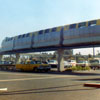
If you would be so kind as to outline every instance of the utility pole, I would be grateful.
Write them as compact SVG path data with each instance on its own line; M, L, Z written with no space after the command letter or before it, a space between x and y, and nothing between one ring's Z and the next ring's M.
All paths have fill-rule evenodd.
M93 59L95 56L95 47L93 45Z

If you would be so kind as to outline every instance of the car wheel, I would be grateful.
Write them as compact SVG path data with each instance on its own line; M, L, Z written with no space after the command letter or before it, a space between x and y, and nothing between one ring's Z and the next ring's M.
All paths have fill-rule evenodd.
M36 67L32 70L35 72L39 71L38 70Z

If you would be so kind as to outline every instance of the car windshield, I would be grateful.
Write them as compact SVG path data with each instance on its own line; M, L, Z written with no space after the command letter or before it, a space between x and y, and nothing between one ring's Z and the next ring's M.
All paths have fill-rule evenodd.
M56 60L51 60L48 62L56 62Z
M40 61L36 61L36 64L42 64L42 62Z
M55 62L53 61L48 61L51 62Z
M99 61L97 60L91 60L88 62L93 63L99 63Z
M36 64L36 62L35 61L31 61L30 64Z
M78 61L78 63L85 63L85 61Z

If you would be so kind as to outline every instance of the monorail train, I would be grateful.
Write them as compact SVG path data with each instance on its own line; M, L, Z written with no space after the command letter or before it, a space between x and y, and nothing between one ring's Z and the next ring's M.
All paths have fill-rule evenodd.
M39 48L44 47L44 48L48 47L52 47L55 46L53 47L65 46L69 46L81 44L81 45L85 43L91 44L92 43L100 43L100 19L96 20L95 20L84 22L73 24L57 27L52 28L38 31L36 32L32 32L25 34L20 35L13 37L9 38L5 38L2 43L1 45L1 49L0 51L2 52L16 50L36 48Z

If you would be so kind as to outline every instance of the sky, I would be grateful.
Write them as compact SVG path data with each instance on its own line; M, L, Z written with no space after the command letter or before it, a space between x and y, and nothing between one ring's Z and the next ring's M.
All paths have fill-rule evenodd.
M10 37L25 33L36 31L43 29L50 28L57 26L58 26L75 23L85 21L97 19L100 19L100 12L99 14L100 6L100 0L0 0L0 44L5 37ZM74 52L75 53L82 52L80 53L85 54L92 53L92 49L75 49ZM97 54L98 51L99 53L100 48L95 48Z

